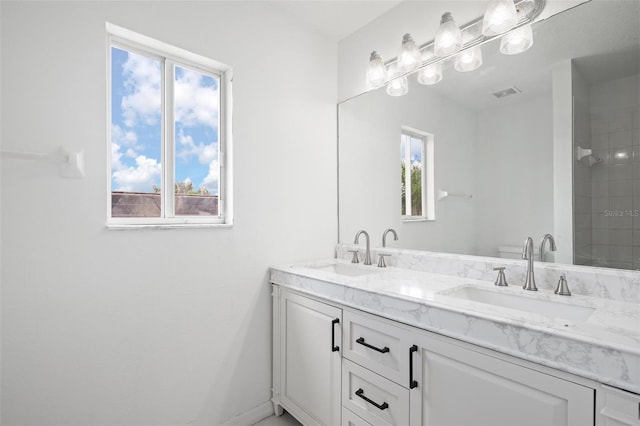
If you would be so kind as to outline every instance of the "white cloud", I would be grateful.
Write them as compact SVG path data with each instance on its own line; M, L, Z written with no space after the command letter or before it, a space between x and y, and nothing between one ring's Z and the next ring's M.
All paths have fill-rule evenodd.
M120 126L116 124L112 124L111 129L111 137L112 143L115 143L121 146L135 146L137 142L137 135L135 131L129 130L123 130Z
M218 99L218 89L211 86L205 85L205 75L196 72L184 69L182 75L176 80L174 89L175 99L175 115L176 121L187 127L202 125L217 129L218 125L219 102Z
M122 168L124 166L121 162L122 153L120 151L120 147L121 146L116 143L112 142L111 147L111 156L112 154L111 164L112 170L117 170Z
M212 194L218 194L219 170L219 165L217 160L213 161L209 164L209 170L208 175L204 178L202 184L199 186L205 188Z
M179 157L186 160L192 156L196 156L200 164L209 164L213 161L216 160L218 155L216 143L206 144L200 143L196 144L191 135L185 135L181 130L178 136L179 146L178 158Z
M161 166L156 159L148 158L142 154L135 158L136 166L125 167L121 165L121 167L113 172L113 178L115 185L114 190L118 191L135 192L151 192L154 184L160 176L161 172ZM113 156L113 147L112 154Z
M160 89L161 77L160 61L129 52L127 60L123 66L124 85L128 94L123 96L121 104L125 124L129 127L133 127L140 121L151 126L159 122L161 103Z

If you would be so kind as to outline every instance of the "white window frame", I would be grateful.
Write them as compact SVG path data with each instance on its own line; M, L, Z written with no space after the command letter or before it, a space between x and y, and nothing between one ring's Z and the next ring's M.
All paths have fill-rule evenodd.
M407 136L411 138L418 139L422 141L421 147L423 163L422 178L422 216L402 215L403 222L431 221L435 220L435 184L434 180L435 174L434 169L435 165L434 156L434 135L411 127L402 126L401 131L401 143L403 143L403 137ZM411 212L410 175L411 171L410 148L410 144L405 149L405 158L401 160L405 163L405 184L408 184L405 189L405 212Z
M107 229L207 227L227 227L233 225L232 171L232 68L224 64L106 22L107 43L107 199ZM161 217L112 217L111 123L112 65L111 47L119 48L159 59L162 65L161 148ZM218 77L220 95L218 156L219 166L218 216L175 216L174 206L175 164L175 133L173 91L173 84L166 84L166 81L174 81L175 65Z

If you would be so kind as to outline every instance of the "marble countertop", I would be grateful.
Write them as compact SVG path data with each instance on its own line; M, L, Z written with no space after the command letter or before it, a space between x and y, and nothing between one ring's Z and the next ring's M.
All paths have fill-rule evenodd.
M535 292L524 291L520 286L496 287L492 282L456 276L392 267L385 268L352 264L335 258L271 268L271 282L311 295L485 347L634 392L640 393L640 304L579 295L559 296L546 288ZM522 310L455 297L457 293L470 291L496 293L527 298L535 307ZM537 313L535 305L539 300L554 305L557 312L554 316ZM566 306L566 311L579 310L587 318L574 320L562 318ZM335 265L345 269L343 274L334 272ZM362 273L357 276L344 275L352 273Z

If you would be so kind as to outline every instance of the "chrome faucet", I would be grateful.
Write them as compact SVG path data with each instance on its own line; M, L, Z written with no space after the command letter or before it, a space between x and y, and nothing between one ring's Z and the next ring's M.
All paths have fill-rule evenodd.
M366 239L366 251L365 256L364 265L372 265L372 263L370 255L370 242L369 235L365 230L361 230L359 231L358 231L355 237L354 244L359 244L359 238L361 234L365 234L364 235Z
M547 233L548 234L545 234L540 244L539 251L539 260L544 263L544 252L545 244L548 239L549 243L549 247L550 251L556 251L556 246L555 241L552 235Z
M536 291L538 290L535 283L534 270L534 256L533 239L530 237L528 237L524 244L522 258L528 260L526 276L525 283L523 289L531 291Z
M392 233L394 237L394 241L396 241L399 239L395 230L391 228L389 228L384 231L382 239L382 247L386 247L386 237L389 232L391 232Z

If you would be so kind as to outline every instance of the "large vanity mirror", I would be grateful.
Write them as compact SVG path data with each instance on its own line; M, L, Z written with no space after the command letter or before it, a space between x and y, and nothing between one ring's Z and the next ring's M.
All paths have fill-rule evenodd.
M640 270L640 1L589 1L533 25L534 45L519 56L499 54L499 40L482 45L483 65L472 72L457 72L452 63L444 63L442 82L428 86L418 84L414 75L409 77L409 93L398 98L387 95L384 88L367 92L339 104L339 236L342 243L351 243L358 229L367 229L377 240L388 227L397 230L400 240L389 245L403 248L498 257L521 257L523 241L531 235L538 245L545 234L554 234L558 250L545 256L545 261ZM400 148L405 131L415 135L425 135L433 149L422 149L423 160L415 165L422 169L426 212L408 217L406 195L402 195L401 178L415 159Z

